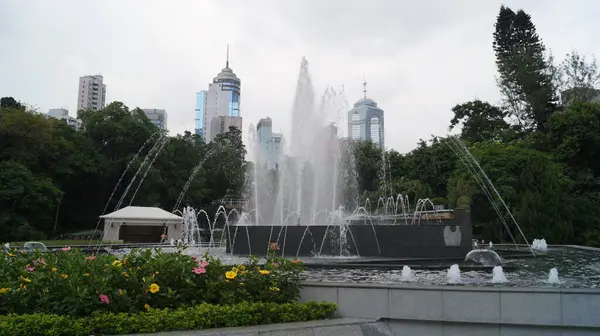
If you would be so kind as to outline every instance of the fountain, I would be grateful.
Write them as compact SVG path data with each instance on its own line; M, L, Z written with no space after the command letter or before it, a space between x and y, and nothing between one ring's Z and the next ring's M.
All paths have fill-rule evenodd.
M274 242L279 243L281 255L290 257L309 256L369 256L423 258L441 257L462 259L471 248L472 230L469 211L460 209L450 210L437 210L429 199L417 200L413 208L406 195L383 197L372 203L368 200L362 207L358 203L358 182L353 155L354 141L340 138L341 132L336 125L342 122L349 109L342 90L326 89L320 100L316 98L307 60L302 58L291 118L292 122L290 136L283 136L289 146L287 156L277 158L278 165L270 170L264 158L272 156L260 130L249 132L250 147L255 157L254 170L250 173L254 179L250 193L253 198L254 214L243 222L227 223L234 229L226 231L228 252L238 255L259 254L267 253L267 246ZM366 97L355 104L356 108L377 105ZM388 175L385 156L382 172L388 190Z
M503 271L503 270L502 266L496 266L493 268L492 275L492 283L503 283L507 282L507 279Z
M459 266L456 264L454 264L448 269L447 274L447 282L450 284L457 284L462 282L461 276L461 272Z
M549 272L547 283L552 284L560 284L561 282L559 278L559 276L557 268L552 268Z
M548 246L545 239L543 238L541 239L534 239L532 243L532 248L539 251L547 251L548 247Z
M411 268L405 265L404 267L403 265L401 276L402 281L408 281L406 282L413 281L414 281L414 279Z
M466 264L486 266L499 266L503 264L503 259L494 251L486 249L476 249L469 252L465 257L464 261Z

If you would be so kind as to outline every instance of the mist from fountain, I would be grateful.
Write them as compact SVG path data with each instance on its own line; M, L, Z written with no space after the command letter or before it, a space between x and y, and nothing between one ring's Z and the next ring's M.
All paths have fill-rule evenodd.
M492 283L503 283L507 282L507 279L503 271L503 270L502 266L495 266L492 271Z
M549 272L547 283L552 284L560 284L561 282L561 280L559 278L559 276L557 268L552 268Z
M462 282L461 276L461 272L459 266L456 264L454 264L448 269L447 274L447 282L450 284L457 284Z
M411 268L410 267L405 265L402 269L401 278L402 281L411 282L409 281L414 281L414 279Z
M543 238L541 239L534 239L532 243L532 248L536 250L543 251L547 251L548 247L548 246L545 239Z

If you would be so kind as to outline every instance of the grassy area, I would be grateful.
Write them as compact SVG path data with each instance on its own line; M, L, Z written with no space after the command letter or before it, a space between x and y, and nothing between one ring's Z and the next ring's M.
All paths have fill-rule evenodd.
M96 240L91 242L87 240L42 240L38 242L40 242L47 246L86 246L90 245L95 246L103 242L99 240ZM22 247L25 242L11 242L8 244L12 247Z

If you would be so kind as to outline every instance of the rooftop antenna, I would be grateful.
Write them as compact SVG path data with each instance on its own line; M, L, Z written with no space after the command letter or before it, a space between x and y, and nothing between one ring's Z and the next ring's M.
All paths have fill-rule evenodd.
M367 87L366 76L364 76L363 87L364 87L363 91L364 95L364 99L367 99Z
M226 68L229 68L229 44L227 44L227 48L226 61Z

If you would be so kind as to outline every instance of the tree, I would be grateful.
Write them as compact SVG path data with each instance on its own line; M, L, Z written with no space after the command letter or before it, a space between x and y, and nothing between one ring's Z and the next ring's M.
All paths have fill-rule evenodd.
M555 70L551 62L545 55L546 50L529 15L522 10L515 13L509 7L501 6L495 27L493 47L495 52L499 76L497 82L503 97L504 103L507 109L524 130L543 130L547 120L557 108L557 100L554 84L554 76Z
M507 113L500 108L479 100L476 100L457 105L451 109L454 115L449 128L451 130L458 125L462 125L461 134L461 138L470 141L478 141L489 140L497 137L499 133L508 129L509 125L505 120Z
M50 232L53 225L53 213L62 193L53 183L50 179L36 176L25 165L12 161L1 161L0 166L0 229L3 233L3 238L9 240L27 239L31 237L40 238L45 237L45 232Z
M473 146L470 150L490 179L502 198L506 203L527 237L543 237L554 242L566 242L571 240L574 234L573 225L571 221L572 203L567 193L570 186L563 173L562 166L554 162L548 154L527 148L517 141L509 144L494 142L482 142ZM470 170L463 164L458 167L449 182L449 203L455 205L460 197L465 196L471 200L472 219L476 227L476 232L483 236L486 240L509 241L509 236L502 223L506 221L513 237L519 237L517 229L489 184L477 182L485 180L478 171ZM498 207L499 211L495 211L494 204Z
M13 97L2 97L4 98L0 98L0 108L12 108L20 110L24 110L25 108L21 103L16 101Z
M211 144L205 144L201 138L188 132L174 137L168 137L151 123L141 110L129 108L120 102L111 103L105 109L80 111L82 131L73 130L62 121L16 108L13 100L4 99L0 112L0 230L6 231L5 239L38 239L57 236L62 233L95 228L98 217L105 209L111 212L122 198L121 207L131 204L160 207L171 210L181 194L183 204L205 209L215 198L239 194L245 184L245 152L239 131L231 130ZM183 193L184 185L192 177L188 190Z
M565 58L561 63L558 69L557 79L563 104L567 105L579 101L589 101L600 96L600 91L596 89L600 86L600 70L594 56L590 61L585 56L573 51L567 54Z

